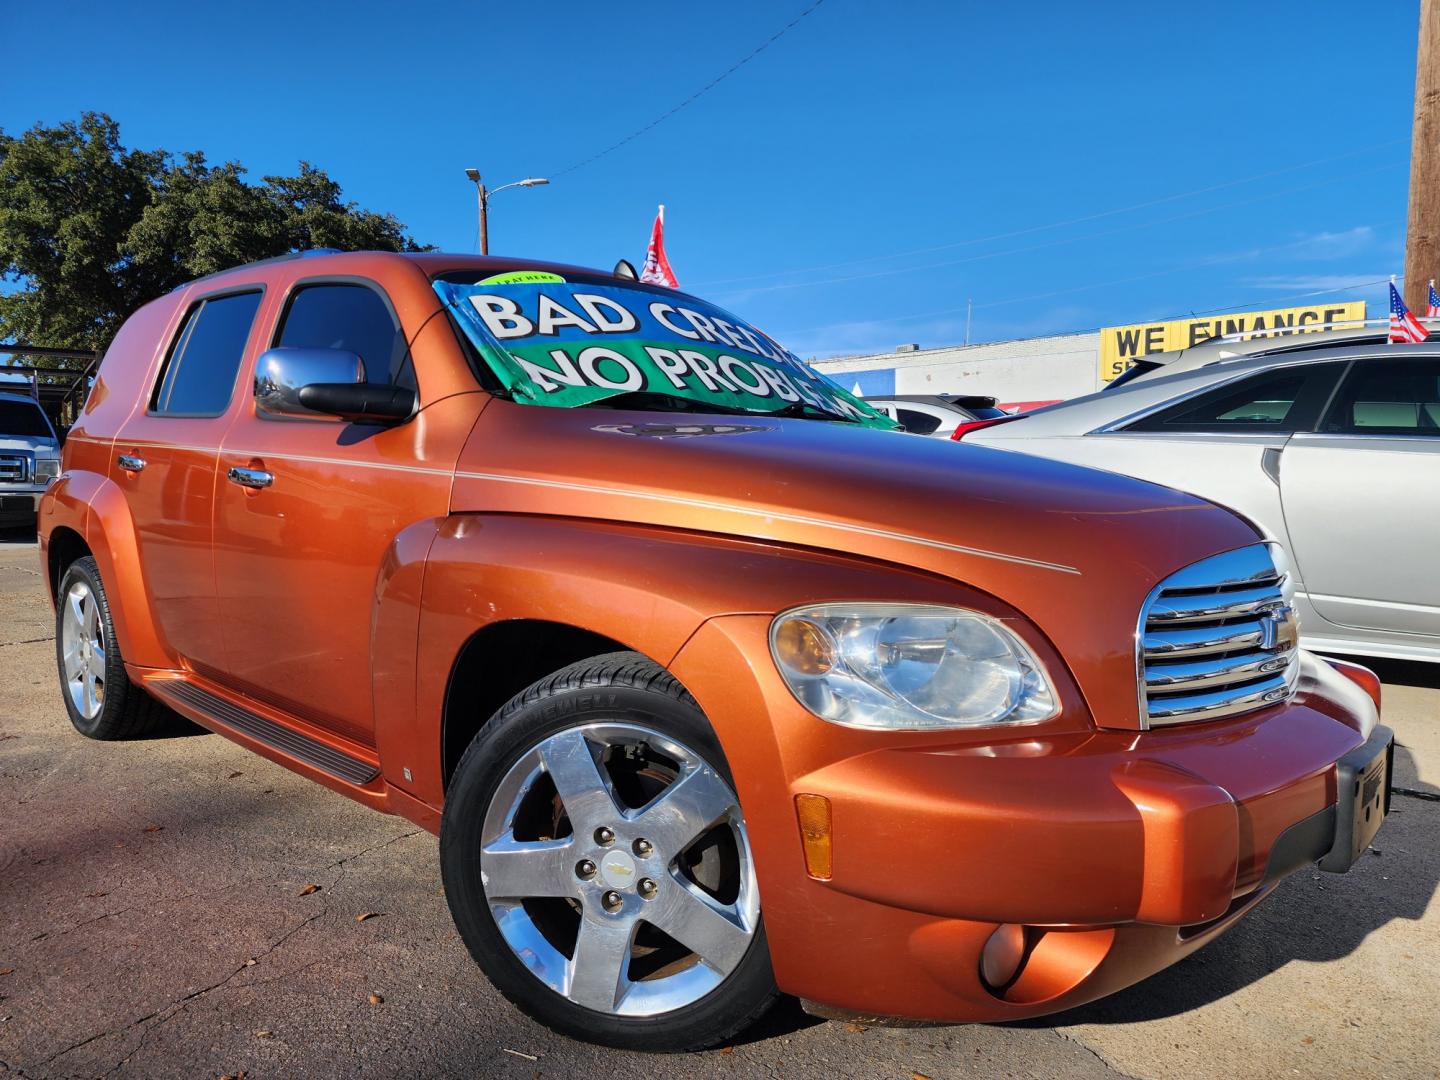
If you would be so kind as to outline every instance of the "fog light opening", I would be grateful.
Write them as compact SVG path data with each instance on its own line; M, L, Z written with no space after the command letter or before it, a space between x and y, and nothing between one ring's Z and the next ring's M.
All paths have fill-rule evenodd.
M813 794L799 794L794 797L808 875L819 880L830 880L833 868L831 822L831 807L828 798Z
M1002 992L1016 980L1022 970L1027 952L1027 935L1024 927L1018 924L1001 924L991 935L983 947L980 962L981 977L988 989L998 994Z

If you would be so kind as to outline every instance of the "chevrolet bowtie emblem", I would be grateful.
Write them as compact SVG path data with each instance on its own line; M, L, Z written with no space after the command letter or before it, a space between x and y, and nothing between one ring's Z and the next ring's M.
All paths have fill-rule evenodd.
M1298 641L1297 622L1294 609L1287 605L1266 611L1261 617L1259 622L1261 633L1260 648L1266 651L1278 652L1294 649Z

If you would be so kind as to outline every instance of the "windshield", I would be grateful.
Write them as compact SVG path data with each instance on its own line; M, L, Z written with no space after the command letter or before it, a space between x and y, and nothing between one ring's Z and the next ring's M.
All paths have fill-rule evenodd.
M438 280L433 285L496 378L518 403L566 408L607 404L644 409L782 414L892 429L895 423L817 372L759 330L716 307L679 292L604 279L570 281L549 272L516 271L472 283Z
M0 399L0 436L53 438L53 434L43 413L38 406L28 402Z

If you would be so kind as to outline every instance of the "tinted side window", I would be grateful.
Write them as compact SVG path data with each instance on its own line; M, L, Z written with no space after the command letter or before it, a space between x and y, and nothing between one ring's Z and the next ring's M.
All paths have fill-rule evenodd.
M404 336L386 301L374 289L359 284L336 283L302 286L291 298L276 342L276 346L339 349L358 354L364 363L368 383L388 383L414 387L415 383Z
M1197 432L1288 433L1313 427L1334 385L1345 365L1341 362L1306 366L1293 366L1262 373L1221 387L1138 421L1125 429L1133 431L1172 432Z
M152 411L165 414L218 415L224 412L230 400L239 367L262 294L256 291L203 299L191 308L172 346L151 404Z
M1418 435L1440 437L1440 360L1382 360L1357 360L1328 413L1322 430L1329 432Z
M941 418L930 414L897 406L896 411L899 422L907 432L923 435L929 435L938 429L941 424Z

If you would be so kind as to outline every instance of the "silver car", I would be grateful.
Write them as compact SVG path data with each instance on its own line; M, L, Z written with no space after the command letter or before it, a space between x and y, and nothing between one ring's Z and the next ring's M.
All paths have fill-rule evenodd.
M1152 371L1123 385L965 434L965 441L1115 471L1197 494L1240 512L1291 553L1303 646L1322 651L1440 661L1440 343L1394 345L1316 338L1299 345L1292 339L1270 352L1221 359L1172 373Z

